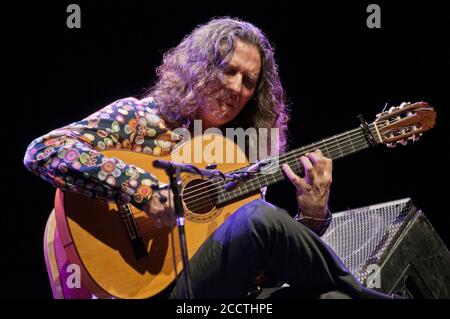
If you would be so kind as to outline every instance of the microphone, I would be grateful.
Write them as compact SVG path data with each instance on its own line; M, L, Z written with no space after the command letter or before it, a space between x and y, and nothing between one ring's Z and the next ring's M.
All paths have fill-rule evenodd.
M161 160L154 160L153 163L153 167L168 170L178 170L181 172L185 172L202 176L208 176L207 171L200 169L193 165L187 164L176 163L171 161Z
M153 167L168 170L177 170L177 169L181 172L185 172L201 176L202 177L212 178L217 176L225 180L225 175L221 172L217 170L213 169L201 169L195 166L196 165L177 163L172 161L160 160L153 160Z

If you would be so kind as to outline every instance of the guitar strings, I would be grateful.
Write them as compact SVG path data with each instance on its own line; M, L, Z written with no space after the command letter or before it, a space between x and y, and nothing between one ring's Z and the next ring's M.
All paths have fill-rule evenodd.
M349 139L361 133L362 133L360 128L356 128L356 129L333 136L325 139L319 142L310 144L311 145L306 145L308 146L312 145L313 150L314 149L318 148L322 148L322 146L327 146L325 145L319 145L322 144L326 144L330 140L334 139L335 141L331 143L328 143L329 146L328 149L333 149L340 146L340 144L337 140L337 138L347 135ZM298 156L299 154L308 152L309 150L306 149L305 146L288 152L279 156L280 159L287 158L291 156ZM197 188L198 186L202 184L202 183L198 184L194 185L196 186L190 186ZM210 184L210 181L205 181L204 184ZM184 191L188 191L190 187L186 187Z
M194 190L189 193L197 193L192 196L188 198L183 198L183 199L187 206L191 209L200 209L206 205L198 206L197 202L201 201L203 205L203 200L211 200L211 198L215 198L215 192L223 187L223 185L217 185L220 187L216 187L216 185L221 183L216 183L209 188L206 197L204 194L204 190L200 195ZM254 183L256 181L261 183L261 177L267 178L269 176L272 180L276 181L280 176L284 180L284 175L280 169L278 169L277 172L269 175L260 173L257 176L250 180ZM294 161L288 161L288 163L294 171L300 171L304 168L297 159ZM360 142L360 143L353 145L359 147L364 144ZM358 149L361 150L368 146L365 143L365 147ZM251 191L246 190L245 193L250 193ZM224 183L223 180L219 182ZM244 195L243 193L239 195Z
M183 199L187 207L191 210L199 210L203 208L213 208L216 204L215 200L214 199L214 194L211 194L211 192L220 188L214 187L216 188L211 189L211 190L210 195L204 196L198 199L189 202L188 200ZM353 144L356 146L359 145L360 148L361 146L365 144L367 148L367 144L364 137L357 142ZM150 223L154 223L154 221L150 220L144 220L139 223L140 225L144 225ZM300 170L302 168L301 164L297 160L295 163L291 163L291 165L295 164ZM166 219L165 217L163 218L157 218L158 221L161 222ZM281 172L280 177L281 175L284 180L284 176ZM197 201L201 201L200 203L194 204L193 203L199 202ZM277 172L280 173L280 171ZM293 167L292 168L295 170Z
M186 201L199 196L198 192L202 191L204 192L210 190L220 183L226 184L224 180L219 180L214 182L208 181L186 188L184 192L185 196L182 198ZM350 147L342 145L339 147L339 152L336 152L338 148L331 148L329 147L327 151L323 151L326 156L328 152L333 158L337 153L337 155L342 154L342 151L346 152L350 150L357 151L356 148L359 150L363 150L362 146L368 146L361 141L353 143ZM299 158L299 154L292 154L291 156L284 158L280 158L279 162L282 164L286 163L290 165L298 163ZM272 175L270 174L255 173L255 177L249 180L252 181L256 180L259 176L264 175L265 177ZM199 185L203 185L208 184L210 185L203 187L199 187ZM295 161L293 161L293 157L295 157ZM308 152L308 150L305 151Z
M342 144L342 148L340 145L337 145L342 156L345 156L342 151L343 150L348 151L348 145L350 144L354 151L358 151L368 147L368 144L363 142L365 141L360 138L353 143L352 141L348 142ZM279 160L280 162L284 160L289 164L297 166L300 172L303 168L297 159L294 163L290 162L293 156L298 157L298 153L300 153L300 151L304 152L306 148L302 148L289 152L292 154L283 154L285 155L289 155L284 158ZM198 190L195 190L188 193L194 195L189 197L183 198L186 203L190 200L190 204L191 204L199 200L205 199L206 197L202 197L196 200L192 200L192 199L201 195L202 194L198 194ZM224 181L220 181L217 183L211 183L210 187L206 187L210 189L210 191L207 197L209 198L213 197L215 194L212 192L219 189L224 185L220 185L218 189L214 184L219 184ZM272 178L273 182L277 182L284 179L284 173L283 175L279 169L276 173L270 175ZM268 174L256 174L257 176L250 181L255 182L255 181L260 182L263 176L266 183ZM245 188L245 194L240 189L240 194L237 195L232 192L233 196L237 197L240 195L244 196L246 194L250 193L256 190L256 189L249 190ZM310 144L311 149L318 148L318 144L324 144L328 140L330 140L330 138L317 143ZM336 151L336 146L332 147L328 147L325 152L331 153ZM344 133L340 135L348 134L350 136L349 131ZM196 187L201 184L198 184L192 187ZM231 193L224 193L230 195L231 200ZM364 137L360 133L360 137ZM336 136L331 138L338 138ZM352 136L356 136L353 133ZM358 150L355 149L357 146ZM355 129L354 131L359 129Z
M348 147L348 142L341 143L337 142L329 143L326 145L327 141L331 139L331 138L324 140L317 143L310 144L309 149L303 148L296 149L289 152L280 156L279 157L279 162L286 162L289 164L292 158L298 159L299 155L311 151L312 149L323 148L325 155L329 155L325 153L332 153L339 149L339 153L348 152L352 148L359 147L359 143L362 139L354 140L354 144L351 140L350 143L350 147ZM186 194L192 194L190 193L201 191L199 190L205 191L213 185L216 185L221 182L225 182L223 180L219 180L216 182L206 181L202 183L197 184L193 186L186 187L183 192ZM350 131L349 134L345 133L342 135L348 135L348 138L350 138L358 135L358 133L350 135ZM206 184L209 186L201 188L198 186ZM183 200L187 200L193 197L186 196ZM195 188L193 191L189 191L193 188Z
M296 157L307 152L320 148L324 149L324 153L329 153L333 152L338 148L342 156L343 157L349 154L343 154L342 150L348 151L348 142L338 142L337 138L347 135L346 137L350 140L350 146L357 146L358 140L354 145L350 139L353 137L359 135L363 136L362 133L361 128L357 128L352 130L327 138L316 143L312 143L309 145L310 149L307 149L306 146L288 152L279 156L280 162L284 160L289 163L288 158ZM214 186L224 181L220 180L216 182L212 182L206 179L205 182L197 184L193 186L186 187L183 192L189 194L203 190L207 190ZM369 124L369 129L376 135L375 123ZM186 200L191 198L187 196L182 199ZM331 140L334 139L335 141L331 143L326 143ZM207 185L201 189L199 186L202 185ZM361 148L353 151L358 151L364 149ZM195 188L193 191L189 192L191 188ZM377 125L377 127L381 127L381 125ZM195 193L193 197L196 197ZM385 125L384 126L388 125L389 123Z

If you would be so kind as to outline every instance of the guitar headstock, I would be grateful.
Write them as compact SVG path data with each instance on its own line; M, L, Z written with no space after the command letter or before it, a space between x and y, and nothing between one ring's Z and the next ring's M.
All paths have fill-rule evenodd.
M422 134L422 133L434 127L436 116L436 111L425 102L408 103L403 103L397 107L391 107L388 111L377 114L377 117L374 123L380 135L381 141L389 147L394 147L399 143L405 145L410 140L417 141Z

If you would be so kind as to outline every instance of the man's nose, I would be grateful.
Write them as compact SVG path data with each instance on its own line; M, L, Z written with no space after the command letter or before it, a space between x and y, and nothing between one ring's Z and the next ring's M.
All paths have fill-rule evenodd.
M233 93L237 95L241 93L242 85L242 75L238 74L237 74L228 80L228 89L232 91Z

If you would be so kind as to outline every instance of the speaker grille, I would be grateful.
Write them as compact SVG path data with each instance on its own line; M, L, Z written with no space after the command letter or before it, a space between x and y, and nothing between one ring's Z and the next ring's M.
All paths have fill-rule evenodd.
M360 282L364 284L369 274L367 267L372 264L378 264L387 248L393 243L393 239L400 233L400 229L415 211L415 208L410 198L389 202L350 210L333 214L333 219L328 229L322 238L335 252L342 260L347 267Z

